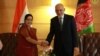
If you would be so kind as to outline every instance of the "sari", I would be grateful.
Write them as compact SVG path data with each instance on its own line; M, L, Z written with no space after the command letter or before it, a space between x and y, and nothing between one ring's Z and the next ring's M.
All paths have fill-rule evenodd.
M33 44L27 41L26 39L27 37L31 37L32 39L37 40L36 33L36 29L31 27L28 28L27 25L23 24L18 31L19 37L18 38L18 42L16 50L16 56L38 56L38 52L37 45L35 44Z

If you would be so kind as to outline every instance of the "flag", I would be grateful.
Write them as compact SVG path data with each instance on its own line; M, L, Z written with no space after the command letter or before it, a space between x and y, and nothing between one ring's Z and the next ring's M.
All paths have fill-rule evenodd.
M77 6L75 17L76 25L77 25L77 29L78 33L80 33L81 34L94 32L93 21L93 17L91 7L91 1L89 0L79 0Z
M14 17L13 22L12 28L12 32L17 32L19 24L24 22L24 17L26 13L27 15L28 11L26 0L17 0L16 8Z

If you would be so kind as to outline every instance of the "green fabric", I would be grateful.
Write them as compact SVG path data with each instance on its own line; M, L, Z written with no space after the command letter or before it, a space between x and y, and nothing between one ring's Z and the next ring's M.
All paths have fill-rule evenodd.
M79 34L83 34L90 33L96 31L94 29L94 25L92 24L90 25L84 29L80 32L79 33Z

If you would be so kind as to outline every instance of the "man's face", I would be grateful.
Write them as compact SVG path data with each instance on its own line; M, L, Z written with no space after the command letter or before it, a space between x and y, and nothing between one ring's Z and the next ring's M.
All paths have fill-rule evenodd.
M63 15L65 10L63 6L62 5L58 5L55 7L55 11L57 15L58 16L62 16Z

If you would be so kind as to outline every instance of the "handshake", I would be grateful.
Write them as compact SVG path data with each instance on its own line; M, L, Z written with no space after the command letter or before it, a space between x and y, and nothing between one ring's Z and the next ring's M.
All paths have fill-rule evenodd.
M49 42L47 41L42 41L38 43L40 44L38 45L42 46L41 51L42 49L42 54L40 55L45 56L51 56L49 55L54 56L54 54L52 54L52 52L53 49L50 45L49 47Z
M49 42L47 41L42 41L40 42L39 40L37 44L43 47L48 47L49 46Z
M47 41L41 41L39 42L38 40L38 46L39 44L42 48L40 49L43 50L45 52L50 52L54 49L50 46L49 47L49 42Z

